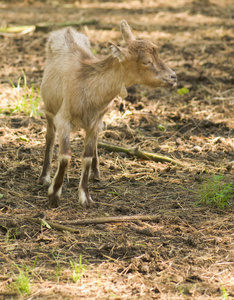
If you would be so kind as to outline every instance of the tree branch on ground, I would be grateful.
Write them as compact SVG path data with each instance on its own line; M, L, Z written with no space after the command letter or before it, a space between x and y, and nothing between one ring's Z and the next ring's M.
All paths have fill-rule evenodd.
M66 231L74 233L80 233L80 230L73 228L69 227L56 223L39 218L25 217L24 218L24 219L30 222L37 223L49 228L50 227L58 230L59 231Z
M58 222L61 224L78 225L100 224L107 223L132 222L133 221L157 221L160 219L160 215L156 214L157 215L137 215L127 216L107 217L97 218L89 219L85 219L69 221L62 221Z
M135 149L126 148L122 147L99 142L98 145L98 147L103 148L111 152L122 152L127 154L131 156L135 156L143 159L150 160L157 162L166 162L170 163L174 165L182 166L183 165L179 162L171 158L163 156L153 153L142 151L137 148Z

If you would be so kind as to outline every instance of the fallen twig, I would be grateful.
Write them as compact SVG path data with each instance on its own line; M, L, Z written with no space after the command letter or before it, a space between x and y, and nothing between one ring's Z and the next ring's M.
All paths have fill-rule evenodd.
M135 149L131 149L118 146L114 146L109 144L99 142L98 145L98 147L103 148L109 151L114 152L122 152L132 156L137 156L137 157L149 160L152 160L156 162L166 162L171 163L175 165L182 166L182 164L175 160L171 158L163 156L153 153L142 151L137 148Z
M5 291L0 291L0 296L7 297L14 297L18 295L18 293L17 292Z
M51 228L52 228L56 229L60 231L66 231L74 233L79 233L81 232L77 229L69 227L56 223L39 218L25 217L24 218L24 219L30 222L32 222L44 225L45 227L47 223Z
M61 221L58 223L62 224L79 225L98 224L109 223L128 222L141 220L142 221L154 221L159 220L160 216L161 215L136 215L132 216L128 216L112 217L108 217L89 219L78 220L66 221Z
M3 280L8 280L12 277L4 275L0 275L0 280L5 281Z

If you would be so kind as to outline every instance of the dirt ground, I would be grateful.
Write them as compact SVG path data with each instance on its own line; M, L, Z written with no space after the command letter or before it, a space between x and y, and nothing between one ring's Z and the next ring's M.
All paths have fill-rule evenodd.
M0 134L0 299L234 299L234 291L233 202L225 209L197 205L200 189L216 175L223 175L223 180L227 183L233 182L234 142L233 53L233 18L234 7L232 1L205 0L79 1L25 1L0 1L0 27L36 26L25 30L0 32L0 107L1 111ZM21 110L11 111L15 90L10 82L17 86L19 77L23 88L23 70L27 80L27 89L34 87L33 97L40 85L45 62L44 46L49 32L62 26L72 24L90 38L93 51L100 57L109 53L106 44L110 39L119 45L123 44L119 30L119 21L124 18L129 22L137 38L149 39L156 43L162 58L178 75L178 87L171 90L160 88L153 90L138 86L128 88L128 97L115 99L111 110L105 117L105 125L99 141L115 145L147 151L170 157L180 162L182 166L131 157L125 154L99 149L101 176L101 182L90 182L90 193L96 203L94 208L84 209L78 205L78 186L81 169L80 165L83 142L83 131L74 132L71 137L72 160L64 183L60 207L51 210L47 205L47 187L39 185L37 181L42 167L45 138L45 118L42 114L31 117ZM136 221L82 225L69 225L69 221L82 219L134 215L156 215L153 221ZM17 291L18 278L21 271L29 277L31 289L28 294L20 295ZM76 232L60 231L45 224L34 222L32 218L59 223L63 221ZM74 271L70 262L79 263L81 258L84 271L76 283L72 278ZM56 169L57 145L53 163L53 175ZM186 87L188 93L177 93Z

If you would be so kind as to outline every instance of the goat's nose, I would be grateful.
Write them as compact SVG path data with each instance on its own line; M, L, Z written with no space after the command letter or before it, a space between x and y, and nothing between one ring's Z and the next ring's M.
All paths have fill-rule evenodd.
M176 81L177 81L177 77L175 73L174 72L171 76L171 80Z
M177 77L175 73L173 72L171 76L171 82L173 83L173 87L177 86Z

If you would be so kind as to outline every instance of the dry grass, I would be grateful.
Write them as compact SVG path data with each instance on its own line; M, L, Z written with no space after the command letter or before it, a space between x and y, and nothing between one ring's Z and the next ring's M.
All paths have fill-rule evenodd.
M77 190L80 173L80 159L83 141L82 130L72 135L72 160L64 185L60 207L52 210L47 208L46 188L36 184L42 166L45 130L45 119L41 116L30 118L25 112L9 109L16 102L18 95L9 82L9 77L16 86L23 69L27 77L27 92L25 96L22 79L20 95L28 101L33 82L36 90L40 83L44 64L44 46L47 34L41 31L27 34L2 34L0 54L2 61L1 70L0 119L0 270L0 299L105 299L230 299L234 298L233 208L232 204L223 210L204 206L197 207L199 189L216 174L223 175L226 183L233 182L234 132L233 66L232 21L230 17L233 10L232 1L192 1L188 0L170 1L90 1L57 3L24 1L16 7L14 1L0 3L1 27L5 25L31 25L36 23L87 20L97 20L94 25L79 27L91 38L94 51L101 55L107 55L106 41L111 40L121 44L118 22L124 17L132 26L137 37L150 39L157 43L161 55L178 74L180 88L187 87L189 94L178 95L177 90L168 91L161 89L151 90L141 87L130 88L127 99L114 99L112 110L106 115L104 129L100 136L101 141L117 145L166 155L183 162L183 167L132 158L122 153L110 153L103 149L99 149L102 178L101 183L90 183L91 196L98 203L94 209L85 210L77 204ZM28 220L38 218L53 222L66 222L79 219L139 214L158 215L158 219L152 222L142 221L80 226L68 225L76 229L78 233L60 231ZM20 295L15 285L20 270L28 276L31 290L29 294ZM70 260L79 263L81 254L83 264L88 268L75 284ZM56 154L52 169L56 170Z

